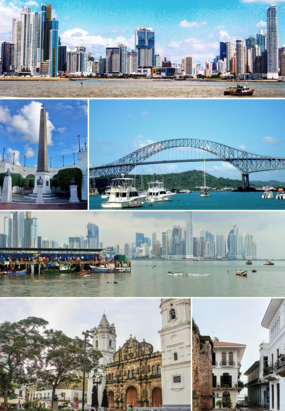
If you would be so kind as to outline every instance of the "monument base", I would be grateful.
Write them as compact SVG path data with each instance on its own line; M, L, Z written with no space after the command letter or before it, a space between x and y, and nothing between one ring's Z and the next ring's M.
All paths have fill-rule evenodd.
M3 188L2 192L1 201L3 203L12 203L12 177L7 175L4 178Z
M36 204L44 204L43 191L43 186L38 186L37 189L37 193Z
M35 175L35 185L33 191L34 194L37 194L37 191L38 187L36 181L41 177L43 181L43 194L52 194L52 191L50 185L50 180L51 176L50 173L42 172L36 172Z
M79 203L79 200L77 194L77 187L79 186L75 185L70 185L70 197L69 202L72 203Z

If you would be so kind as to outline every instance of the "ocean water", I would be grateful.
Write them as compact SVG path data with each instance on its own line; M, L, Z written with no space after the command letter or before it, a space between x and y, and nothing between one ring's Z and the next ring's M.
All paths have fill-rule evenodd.
M47 275L28 275L19 277L9 276L0 276L0 297L7 297L173 297L281 297L285 295L285 261L276 261L274 266L264 266L264 261L254 261L252 266L246 266L245 261L206 261L192 262L183 260L179 261L152 261L148 260L140 261L134 260L132 264L132 272L120 274L94 274L89 278L82 278L75 274ZM193 277L174 277L168 276L168 271L190 273L210 274L212 276L199 278ZM238 268L245 269L249 272L247 278L236 276L234 270ZM256 269L257 273L252 273L252 269ZM114 285L113 281L119 283Z
M276 192L274 192L274 197L271 199L262 199L263 191L259 192L249 192L245 193L241 192L216 191L210 192L210 196L207 198L200 197L200 193L196 191L189 194L178 194L173 197L172 201L166 202L153 203L152 207L147 202L142 207L135 209L138 210L162 211L169 210L285 210L285 201L276 200ZM89 198L89 210L106 210L101 207L101 203L107 201L107 199L103 199L99 196Z
M235 98L230 96L224 96L224 91L227 87L236 85L236 83L222 82L207 82L175 81L107 80L84 80L82 85L81 80L77 81L5 81L1 81L1 88L0 97L8 98L11 97L24 97L39 98L50 97L57 98L61 97L70 98ZM277 83L257 82L248 84L255 89L253 97L243 97L247 99L256 98L285 98L285 83Z

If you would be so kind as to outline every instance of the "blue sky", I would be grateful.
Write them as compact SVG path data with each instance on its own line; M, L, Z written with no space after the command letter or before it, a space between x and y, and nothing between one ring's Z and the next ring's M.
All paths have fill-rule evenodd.
M50 166L50 157L52 157L52 166L61 166L63 161L62 157L64 154L64 164L69 165L73 164L73 152L77 163L78 141L78 135L80 135L81 144L83 149L88 136L87 111L87 100L48 100L7 100L0 102L0 132L1 136L0 153L0 160L2 159L3 153L3 148L5 148L5 160L9 162L13 161L13 153L15 153L15 164L24 164L24 157L26 154L26 165L32 167L37 164L38 145L39 133L39 117L41 104L43 103L47 112L48 161Z
M105 56L105 46L110 45L115 45L120 42L127 44L129 48L134 48L134 32L137 26L152 27L156 34L156 52L174 61L180 61L182 57L190 54L194 57L194 61L203 63L205 59L212 59L219 53L219 42L239 38L246 38L257 33L261 29L266 29L266 9L272 3L268 0L226 0L194 2L183 0L174 4L172 0L167 0L151 2L135 2L131 0L95 2L71 0L67 2L62 0L54 0L52 3L55 17L59 19L60 33L63 43L73 46L84 44L97 58L101 55ZM0 0L0 41L11 41L11 22L13 17L18 17L23 5L29 5L34 12L39 9L40 3L34 0L26 2L20 1ZM285 17L285 9L284 0L275 1L278 7L279 35L279 45L285 43L284 25Z
M285 156L285 141L283 133L283 120L285 104L284 100L157 100L90 100L90 164L95 165L102 165L116 160L128 154L145 145L164 140L178 138L190 138L205 139L257 154L271 156ZM179 149L175 150L166 150L164 154L157 155L159 160L168 159L176 159L193 158L200 158L202 162L192 163L186 163L137 167L137 172L145 174L188 171L194 169L203 170L203 158L214 158L210 153ZM205 171L217 177L241 178L240 172L232 166L222 162L207 162ZM251 173L251 180L261 179L265 181L272 179L285 181L285 170L279 171Z

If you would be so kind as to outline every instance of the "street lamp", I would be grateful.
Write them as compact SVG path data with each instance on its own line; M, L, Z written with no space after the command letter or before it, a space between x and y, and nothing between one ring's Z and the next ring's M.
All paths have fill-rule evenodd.
M97 370L94 370L93 377L92 375L93 382L92 401L92 407L95 407L97 411L97 409L99 405L98 398L98 386L101 385L103 377ZM96 371L96 375L95 373ZM95 387L95 391L94 389Z
M87 331L81 333L84 335L84 360L83 377L83 383L82 400L82 411L84 411L84 406L85 384L85 372L86 354L86 342L88 337L92 337L93 336L89 334L93 334L93 331L91 331L87 330Z

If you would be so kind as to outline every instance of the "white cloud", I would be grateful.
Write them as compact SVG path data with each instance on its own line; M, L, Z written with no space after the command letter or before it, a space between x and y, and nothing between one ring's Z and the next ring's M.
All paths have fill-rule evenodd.
M215 37L214 36L213 32L212 34L211 32L208 37L211 38Z
M148 111L146 110L142 112L141 115L148 115Z
M34 150L30 147L29 146L27 143L25 146L25 155L27 158L31 158L35 156L35 154Z
M4 0L0 0L0 34L3 41L6 40L11 41L12 25L12 19L15 18L19 18L22 9L16 5L12 2L9 2L7 6L4 2Z
M60 127L62 128L57 128L56 131L60 133L64 133L66 131L66 127Z
M208 22L205 21L201 22L201 25L206 25L207 23Z
M19 159L20 157L20 152L17 150L13 150L10 148L8 148L7 151L7 155L5 155L5 158L7 162L12 164L13 162L13 154L15 154L14 160L14 164L16 165L20 165Z
M224 25L219 25L215 27L215 29L219 29L220 30L224 28Z
M141 134L134 138L134 149L136 150L150 144L155 143L155 141L149 139L143 140L143 135Z
M0 123L4 124L7 130L10 134L9 141L17 141L28 142L31 144L38 143L39 137L39 123L41 103L39 102L31 101L30 103L25 105L20 109L18 110L17 114L11 115L8 108L0 105ZM47 145L53 145L52 137L52 133L55 128L51 122L49 118L49 114L47 111Z
M38 7L38 3L35 1L32 0L27 2L26 1L25 6L33 6Z
M238 144L237 149L245 151L247 151L246 147L245 146L241 144L242 145L239 145Z
M65 16L64 18L65 20L69 20L70 18L70 16Z
M266 27L267 25L267 23L261 20L260 21L260 22L256 24L256 27Z
M275 145L281 142L281 140L280 139L276 139L272 137L268 136L265 137L259 142L264 143Z
M226 41L230 40L230 37L227 31L223 30L220 30L219 34L220 38L220 41Z
M196 27L200 27L200 25L196 22L189 22L186 20L182 20L184 21L181 21L179 25L180 27L189 28Z

